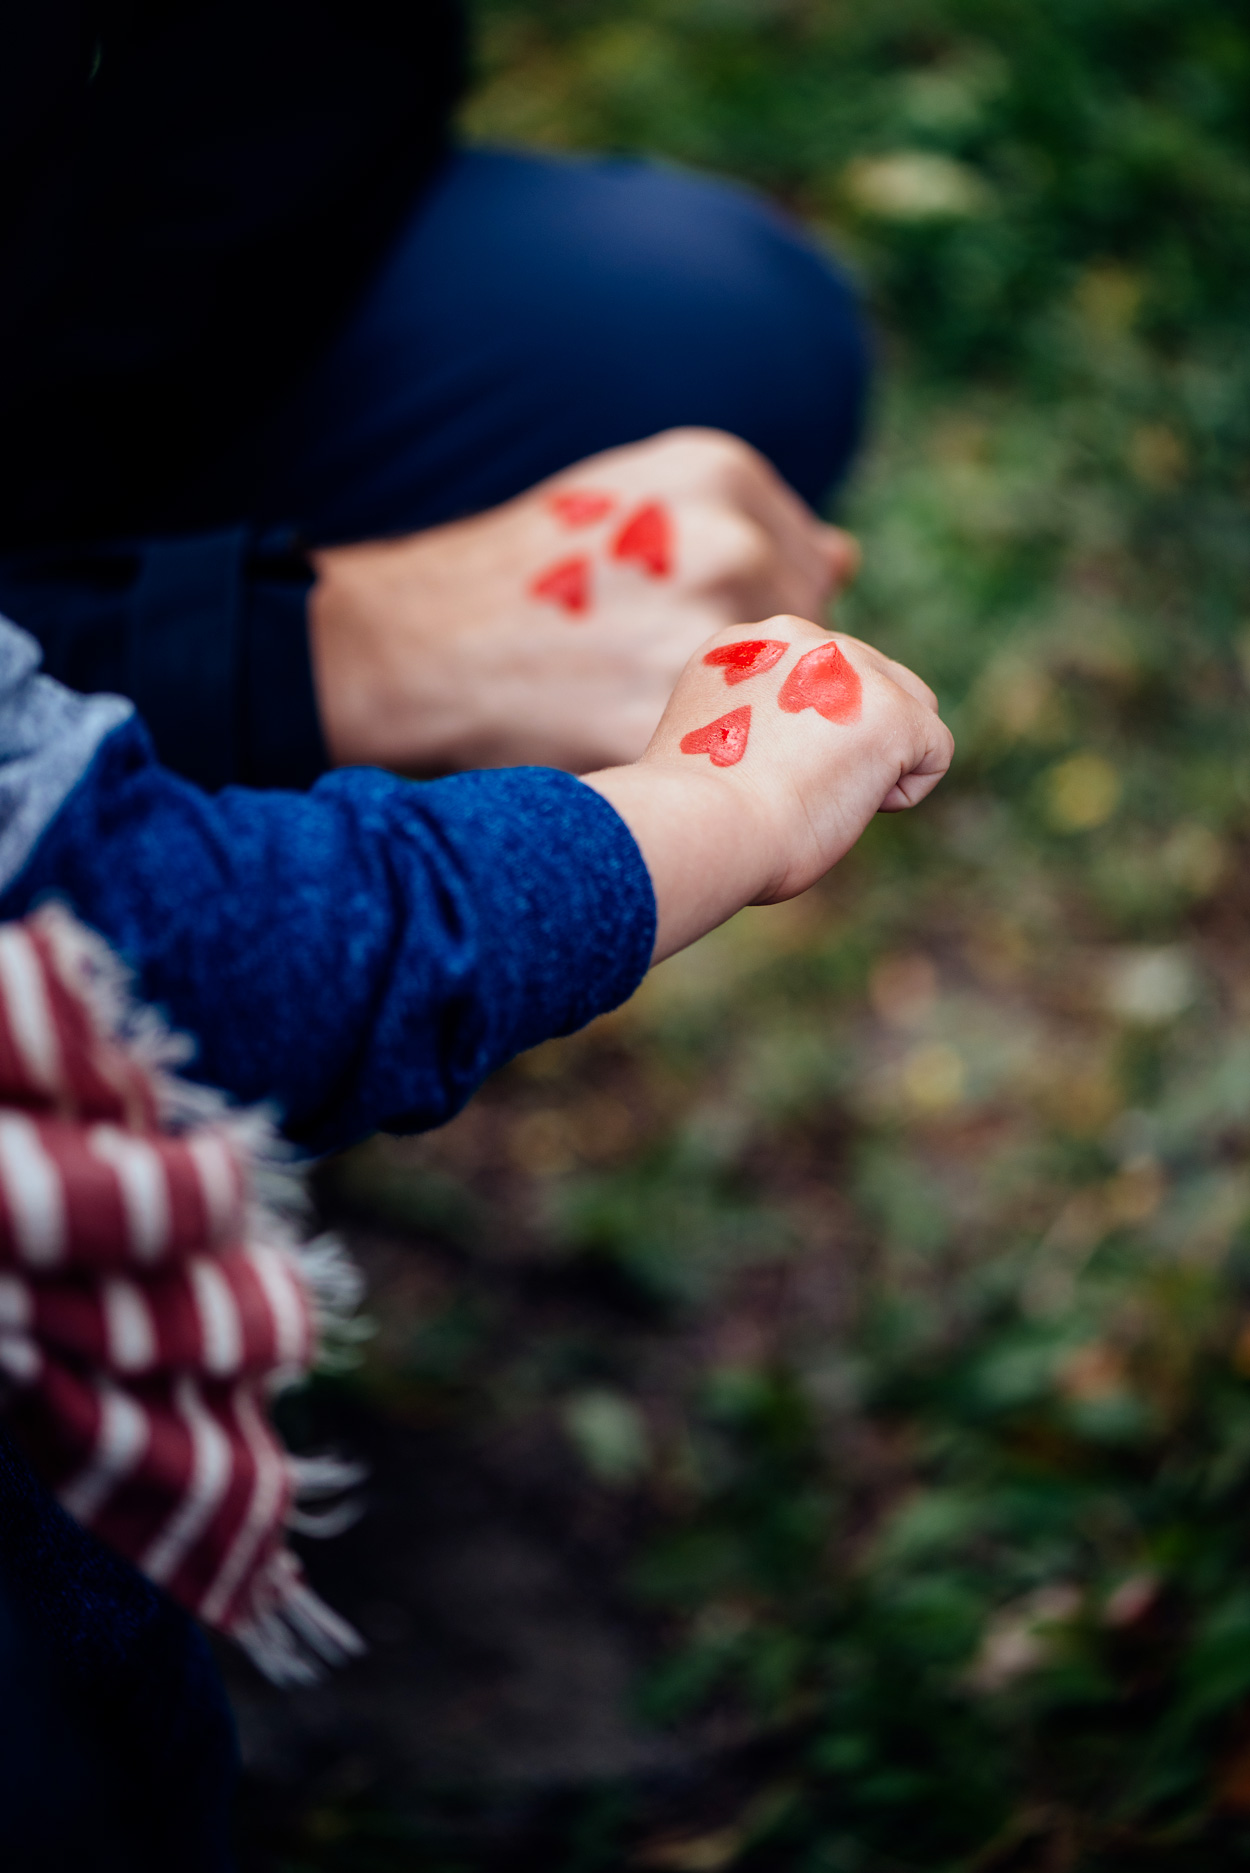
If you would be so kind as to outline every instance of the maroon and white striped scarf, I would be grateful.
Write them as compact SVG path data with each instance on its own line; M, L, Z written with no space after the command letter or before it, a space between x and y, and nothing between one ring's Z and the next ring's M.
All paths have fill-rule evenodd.
M187 1051L151 1013L128 1003L122 970L103 943L51 905L22 921L0 925L0 1373L7 1416L26 1455L66 1508L207 1624L232 1636L277 1682L300 1682L361 1648L357 1635L310 1591L284 1538L288 1526L302 1526L296 1498L328 1492L354 1480L346 1465L291 1458L270 1424L267 1403L277 1388L305 1374L317 1354L320 1329L357 1300L351 1268L330 1243L298 1245L270 1126L174 1076L170 1066Z

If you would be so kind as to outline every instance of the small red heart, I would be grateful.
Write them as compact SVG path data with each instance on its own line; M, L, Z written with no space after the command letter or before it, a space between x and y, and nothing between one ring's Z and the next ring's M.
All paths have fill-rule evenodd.
M724 767L732 766L742 759L747 747L751 716L751 705L743 705L704 727L692 731L683 737L679 745L682 752L690 754L708 753L713 766Z
M723 668L726 683L731 686L772 669L789 648L788 643L776 640L750 640L718 647L704 655L704 665Z
M598 492L569 490L551 495L548 499L548 507L562 524L572 529L590 526L605 518L618 503L614 495Z
M638 562L649 576L657 578L668 576L672 569L672 525L666 508L657 501L642 506L625 522L612 544L611 553L617 560L632 560Z
M831 722L849 724L859 720L862 706L862 685L859 675L834 642L813 649L801 657L789 674L778 695L778 705L784 711L798 713L810 707Z
M590 599L589 560L579 555L558 562L536 576L529 586L529 593L536 598L554 603L571 613L584 613L589 609Z

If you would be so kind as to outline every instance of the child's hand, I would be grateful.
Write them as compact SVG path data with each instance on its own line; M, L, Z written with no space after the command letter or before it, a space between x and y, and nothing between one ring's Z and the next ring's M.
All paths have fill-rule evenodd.
M904 810L925 798L948 769L953 749L952 737L937 713L937 697L915 674L860 641L792 617L776 617L759 626L738 626L717 635L688 663L642 761L690 768L693 756L740 797L743 829L759 826L768 856L768 882L753 901L773 902L798 894L826 872L854 844L875 812Z
M924 799L947 769L954 746L931 691L909 671L857 640L785 616L720 632L694 655L678 683L654 738L638 763L587 777L629 823L651 871L659 914L656 960L689 942L745 904L779 901L805 890L851 848L877 810L900 810Z

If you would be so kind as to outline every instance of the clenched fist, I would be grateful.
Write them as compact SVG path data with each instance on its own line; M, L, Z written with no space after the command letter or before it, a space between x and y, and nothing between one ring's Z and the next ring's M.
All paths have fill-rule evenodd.
M657 902L656 961L693 940L746 904L775 902L797 895L823 875L851 848L876 812L904 810L925 798L948 769L954 746L931 691L913 673L856 639L828 632L798 617L782 616L721 632L690 659L645 755L632 765L585 776L627 822L649 867Z
M414 774L532 762L579 771L636 759L646 747L684 664L709 633L737 620L762 618L781 610L816 617L854 572L859 554L850 536L820 522L750 446L714 430L680 430L588 459L497 510L400 539L318 550L313 556L317 579L310 602L310 632L319 705L330 756L336 764L371 763Z

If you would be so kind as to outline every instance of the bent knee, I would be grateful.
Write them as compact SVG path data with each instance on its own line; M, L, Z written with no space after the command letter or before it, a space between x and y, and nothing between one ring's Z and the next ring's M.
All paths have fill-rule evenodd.
M767 456L813 504L842 476L859 439L870 371L870 342L862 309L847 276L778 211L743 188L638 163L588 165L582 190L595 199L595 234L583 249L583 291L596 299L600 343L609 348L639 412L655 416L648 432L677 427L708 445L724 447L726 436L742 438Z

